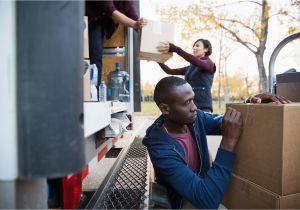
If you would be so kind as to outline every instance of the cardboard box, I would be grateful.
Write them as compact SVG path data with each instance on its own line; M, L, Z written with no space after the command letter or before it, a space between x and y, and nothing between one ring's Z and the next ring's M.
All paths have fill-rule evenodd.
M260 186L245 179L239 176L233 175L229 187L224 196L222 203L226 208L231 209L300 209L300 193L293 194L284 196L280 196L265 189Z
M121 47L125 46L125 27L123 25L119 24L119 25L116 31L115 31L110 39L104 39L104 47L109 48Z
M154 61L158 62L163 63L172 57L172 53L164 54L159 53L156 48L158 46L159 42L165 42L167 41L172 43L174 42L175 32L175 28L173 24L156 21L152 21L148 20L147 25L140 30L138 36L138 42L137 59L142 60Z
M286 195L300 192L300 103L282 105L270 104L226 104L242 112L244 124L242 135L236 149L237 157L234 167L233 172L238 175L267 189L279 195Z
M85 59L84 62L84 67L83 84L83 100L86 101L91 101L91 90L90 83L91 85L90 80L90 61Z
M84 16L84 20L83 25L84 25L83 38L83 58L85 59L89 59L89 43L88 28L88 17L86 16Z
M283 96L294 102L300 102L300 72L292 72L294 73L290 73L278 74L276 76L276 83L277 81L276 88L276 94L279 95Z
M285 97L290 100L294 102L300 102L300 82L298 83L280 83L276 84L276 95L284 96Z

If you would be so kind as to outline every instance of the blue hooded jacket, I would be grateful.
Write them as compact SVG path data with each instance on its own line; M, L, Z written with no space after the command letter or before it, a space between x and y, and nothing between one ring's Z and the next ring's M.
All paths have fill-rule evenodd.
M194 123L187 126L195 137L201 162L198 174L188 167L184 159L185 155L184 150L180 144L162 129L163 117L161 116L147 129L146 134L143 140L143 144L147 147L155 171L156 181L161 184L167 187L169 199L173 208L177 209L181 208L183 198L187 199L190 202L196 207L202 209L217 209L221 201L231 179L231 173L236 154L219 148L214 162L210 165L206 135L220 135L220 116L197 110L197 117Z

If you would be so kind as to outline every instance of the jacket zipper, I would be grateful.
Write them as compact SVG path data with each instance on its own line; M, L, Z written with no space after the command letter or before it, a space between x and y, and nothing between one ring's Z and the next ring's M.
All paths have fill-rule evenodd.
M175 146L173 149L179 156L184 162L187 166L188 165L184 158L182 156L176 149ZM181 209L182 205L182 203L183 199L180 200L180 205L179 209Z
M184 162L187 166L187 163L180 153L177 151L175 147L173 149L180 157Z
M201 173L203 160L202 159L202 151L200 146L199 145L195 129L195 126L193 125L194 134L195 134L196 143L198 148L200 161L200 168L198 174L199 176Z

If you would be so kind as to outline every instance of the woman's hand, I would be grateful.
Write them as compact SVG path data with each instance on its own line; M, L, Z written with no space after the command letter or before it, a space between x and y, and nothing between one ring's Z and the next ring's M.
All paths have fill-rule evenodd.
M136 29L140 29L145 26L147 25L147 20L142 18L140 18L140 19L136 21L134 28Z
M164 53L168 53L169 52L170 44L171 43L165 42L159 42L158 46L155 48L159 51L157 52Z
M257 94L253 96L251 96L245 100L245 103L269 103L271 102L279 104L286 104L291 103L291 101L282 96L277 96L267 92L263 93Z

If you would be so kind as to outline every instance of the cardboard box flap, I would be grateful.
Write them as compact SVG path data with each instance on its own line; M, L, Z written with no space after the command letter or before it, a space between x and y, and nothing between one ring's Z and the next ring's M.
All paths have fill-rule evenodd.
M234 174L232 176L232 180L227 191L226 192L222 202L228 209L273 209L300 208L300 193L285 196L281 196L274 193L248 180Z
M257 185L247 180L235 175L232 175L232 180L228 189L226 192L222 202L228 209L269 209L267 208L274 209L279 206L279 202L276 195L269 191L264 190Z
M280 197L280 202L279 200L280 206L280 208L283 209L300 209L300 193L295 193L297 194L293 194Z

